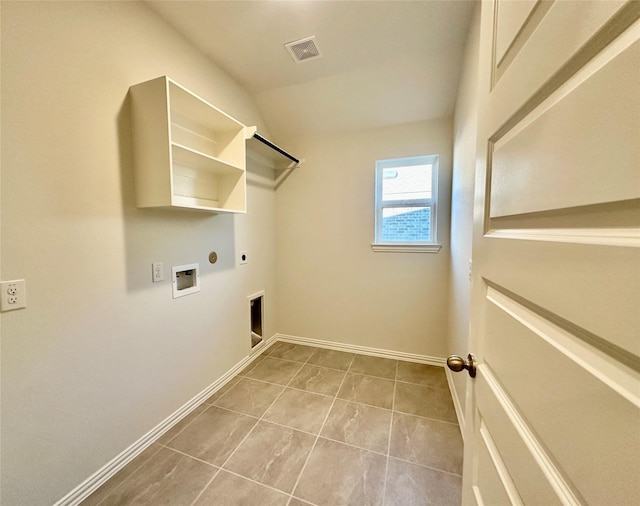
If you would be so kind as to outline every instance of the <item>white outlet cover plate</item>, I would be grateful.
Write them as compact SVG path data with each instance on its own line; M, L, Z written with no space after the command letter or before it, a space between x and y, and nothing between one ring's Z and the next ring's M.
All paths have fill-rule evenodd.
M0 311L8 311L25 308L26 306L26 284L24 279L14 280L0 282Z
M246 264L247 264L248 259L247 256L247 252L245 251L241 251L240 254L239 258L239 262L241 265Z
M164 270L163 263L159 262L160 263L152 263L152 282L159 282L164 280Z

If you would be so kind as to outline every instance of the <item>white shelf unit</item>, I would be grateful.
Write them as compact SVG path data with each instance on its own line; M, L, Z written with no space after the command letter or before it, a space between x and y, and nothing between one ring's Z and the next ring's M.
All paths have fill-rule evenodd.
M217 213L246 213L246 175L245 126L233 118L167 77L164 76L130 87L135 179L136 203L139 208L153 207L197 209Z

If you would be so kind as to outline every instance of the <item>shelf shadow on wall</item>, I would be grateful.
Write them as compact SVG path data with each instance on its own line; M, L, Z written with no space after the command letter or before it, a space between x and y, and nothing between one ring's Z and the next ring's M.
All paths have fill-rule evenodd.
M201 276L213 275L217 272L235 268L235 235L234 216L230 214L214 214L197 210L137 208L135 202L134 172L130 114L130 97L127 95L117 115L118 148L120 163L121 194L122 198L126 286L128 291L138 291L154 288L159 284L165 285L169 294L171 290L171 266L182 265L196 262L200 264ZM162 262L164 266L164 281L153 285L151 277L151 265L155 262ZM216 251L218 259L215 264L210 264L208 258L211 251Z

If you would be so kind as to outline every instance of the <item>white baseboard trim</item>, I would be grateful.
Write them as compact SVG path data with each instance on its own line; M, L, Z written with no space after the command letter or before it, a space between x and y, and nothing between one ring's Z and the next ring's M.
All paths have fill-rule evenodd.
M217 380L202 391L139 439L66 495L54 504L54 506L77 506L108 480L146 449L166 432L179 422L212 395L221 388L241 370L256 359L277 340L275 335L255 347L249 354Z
M317 347L360 354L420 363L444 367L446 362L444 358L381 349L302 337L276 333L270 338L257 346L244 358L217 380L194 397L92 475L53 505L56 506L77 506L125 466L223 386L241 370L252 362L277 341L311 345ZM447 371L449 385L458 417L462 429L464 421L455 389Z
M465 414L463 400L459 398L457 390L456 390L453 378L453 372L445 366L445 371L450 392L452 397L455 410L458 422L461 432L464 441L465 433Z
M381 349L362 346L336 342L276 333L274 337L279 341L287 342L297 344L305 344L323 348L360 354L400 360L421 363L443 367L446 363L444 358Z

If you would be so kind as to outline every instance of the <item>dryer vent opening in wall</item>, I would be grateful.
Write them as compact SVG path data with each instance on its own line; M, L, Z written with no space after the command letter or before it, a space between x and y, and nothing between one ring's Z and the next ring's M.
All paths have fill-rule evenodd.
M261 293L253 295L249 297L250 311L250 325L251 347L253 348L263 341L263 321L264 299L264 294L262 291Z

